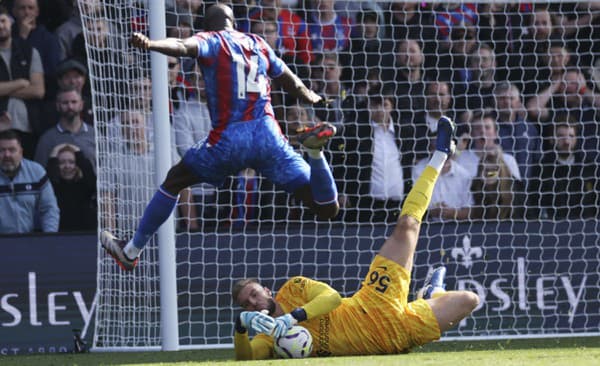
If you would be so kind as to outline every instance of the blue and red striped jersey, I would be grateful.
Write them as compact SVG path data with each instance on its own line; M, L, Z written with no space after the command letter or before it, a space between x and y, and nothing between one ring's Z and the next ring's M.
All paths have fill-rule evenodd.
M285 65L281 59L276 56L272 48L261 38L255 35L242 33L234 30L224 30L217 32L199 32L194 36L198 42L198 62L201 67L206 86L207 102L209 109L213 129L209 136L209 143L214 144L218 141L222 132L229 123L258 119L267 115L274 118L270 95L271 88L269 78L274 78L279 76L283 73Z
M313 16L308 28L313 50L318 52L327 51L337 51L346 49L349 47L350 35L352 30L353 24L351 19L343 16L337 15L333 21L326 24L320 22L316 16Z
M441 39L447 39L453 27L462 23L469 25L476 25L478 21L478 11L476 3L464 3L450 11L441 12L437 13L435 22L438 29L438 33Z
M312 45L309 36L307 25L301 17L289 9L281 9L278 11L277 22L278 30L277 47L280 54L296 56L303 63L308 64L313 60L312 51ZM244 31L250 31L250 25L252 21L262 21L263 14L259 6L250 11L247 21L242 25L238 24L238 29Z

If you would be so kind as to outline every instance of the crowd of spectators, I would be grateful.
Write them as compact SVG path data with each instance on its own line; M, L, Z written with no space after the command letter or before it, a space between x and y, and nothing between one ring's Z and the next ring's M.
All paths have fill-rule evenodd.
M297 130L324 120L338 126L338 135L330 142L328 154L338 186L341 210L338 220L350 222L393 222L404 198L430 152L438 117L449 114L459 125L458 151L444 168L428 213L432 221L597 217L600 147L599 121L600 5L594 2L560 3L450 3L313 0L232 0L239 29L261 35L301 78L326 101L307 108L272 86L273 108L284 132L292 141ZM58 1L14 0L0 4L0 125L1 137L0 204L4 210L21 205L11 216L29 214L29 219L13 226L1 225L0 233L96 229L96 198L99 194L111 227L119 214L109 203L125 199L133 217L145 200L136 201L135 186L154 184L144 173L151 157L151 83L148 64L134 65L124 42L131 31L148 32L147 1L140 1L138 7L124 9L112 1ZM222 188L200 185L181 193L179 215L186 230L200 230L200 223L274 221L304 217L300 207L251 170L245 170ZM171 121L174 162L211 128L200 68L191 60L168 57ZM192 0L167 0L167 35L184 39L201 30L204 10L212 1ZM113 148L129 158L109 157L111 164L131 173L115 177L115 185L96 190L97 132L121 142ZM12 187L17 179L29 179L40 204L21 198ZM89 72L99 78L108 78L109 82L98 83L93 104ZM110 20L117 13L129 21L115 26ZM98 128L95 118L101 119L108 128ZM456 194L456 184L466 188Z

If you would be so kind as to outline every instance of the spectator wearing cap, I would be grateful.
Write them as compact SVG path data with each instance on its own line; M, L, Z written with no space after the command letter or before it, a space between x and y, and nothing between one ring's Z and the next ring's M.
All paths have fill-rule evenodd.
M87 68L80 62L74 59L68 59L61 62L57 67L56 73L57 77L56 82L58 86L58 90L74 88L78 91L83 101L83 107L80 118L89 125L94 125L93 110L87 79ZM44 114L45 118L42 122L45 131L54 126L55 121L59 119L59 115L56 109L56 95L52 98L47 98L44 107Z
M14 17L15 21L12 27L12 34L13 38L19 38L31 46L38 50L41 58L47 85L52 85L57 65L65 56L61 49L58 38L41 24L38 24L37 19L40 14L38 0L15 0L13 4L12 13Z
M12 21L6 8L0 5L0 89L4 91L0 99L0 114L8 113L11 121L10 129L15 129L19 134L25 157L32 158L37 138L42 130L39 124L40 103L45 93L44 73L40 56L37 50L19 38L12 37L11 28Z
M83 107L83 103L80 93L74 88L60 89L56 98L56 108L59 114L58 123L52 128L47 131L41 136L36 150L35 161L45 166L55 146L66 143L77 146L82 152L85 157L91 161L95 168L96 155L95 140L95 132L94 128L83 121L80 116Z
M56 73L57 77L57 83L59 88L62 89L69 87L77 89L81 95L89 94L88 88L86 90L87 68L82 63L74 59L67 59L60 63L57 67Z

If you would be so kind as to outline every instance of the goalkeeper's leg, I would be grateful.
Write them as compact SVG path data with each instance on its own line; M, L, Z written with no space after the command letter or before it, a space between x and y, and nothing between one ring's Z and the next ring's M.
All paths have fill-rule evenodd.
M425 286L418 293L417 298L423 298L428 302L437 320L441 333L455 326L461 320L472 312L479 305L479 299L477 295L472 292L466 291L446 291L444 281L446 269L443 265L433 270L425 281Z
M447 331L457 325L461 320L469 315L479 304L479 297L475 293L468 291L443 291L433 294L431 299L426 300L430 306L437 320L441 332Z
M392 234L386 241L380 250L379 254L398 263L410 273L412 269L414 253L418 239L421 221L429 205L436 181L445 162L453 150L453 139L456 128L455 124L448 117L442 117L438 122L438 134L436 142L436 149L430 161L406 198L396 226Z

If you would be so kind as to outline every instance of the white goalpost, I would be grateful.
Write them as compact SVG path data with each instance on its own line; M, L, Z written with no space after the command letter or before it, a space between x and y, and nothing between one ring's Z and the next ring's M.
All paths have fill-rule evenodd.
M447 289L468 289L478 294L481 301L474 313L444 335L444 340L460 340L600 336L600 306L599 205L600 101L600 2L536 1L516 5L507 1L400 3L377 1L335 1L336 16L349 19L350 28L342 24L335 36L286 37L289 32L318 29L312 1L282 1L282 8L305 20L305 28L287 22L284 29L266 15L262 18L243 2L233 2L238 25L260 33L309 86L334 100L330 105L311 108L294 104L274 86L272 94L275 112L284 133L291 137L300 121L328 120L338 125L339 132L326 149L344 205L338 218L322 223L288 195L249 169L229 178L223 187L195 186L182 192L174 214L145 247L137 269L124 273L98 244L97 292L93 344L95 351L164 350L232 347L234 318L241 310L231 303L231 285L243 277L257 277L270 289L278 289L290 276L302 275L327 282L346 297L358 290L373 257L396 223L380 216L397 213L421 160L427 157L432 122L440 112L451 115L459 125L463 152L451 164L463 164L475 184L438 191L423 222L413 270L412 295L421 287L429 270L441 264L447 266ZM132 48L127 43L132 32L141 32L153 38L187 37L201 30L203 8L182 7L180 1L79 0L93 102L97 145L99 230L109 230L121 238L131 238L145 207L169 169L189 147L205 136L210 127L202 79L193 59L179 59ZM392 114L403 174L404 195L381 199L369 198L372 151L367 100L393 98ZM478 163L493 155L477 145L486 138L502 148L504 155L494 163ZM493 112L495 137L476 132L487 112ZM558 141L575 138L573 155L561 158ZM446 195L456 191L468 192L469 199L461 205ZM567 137L555 135L562 125L575 126ZM316 46L312 51L299 48L308 43ZM442 206L457 210L443 215ZM333 43L334 50L316 49ZM468 218L457 212L466 207Z

